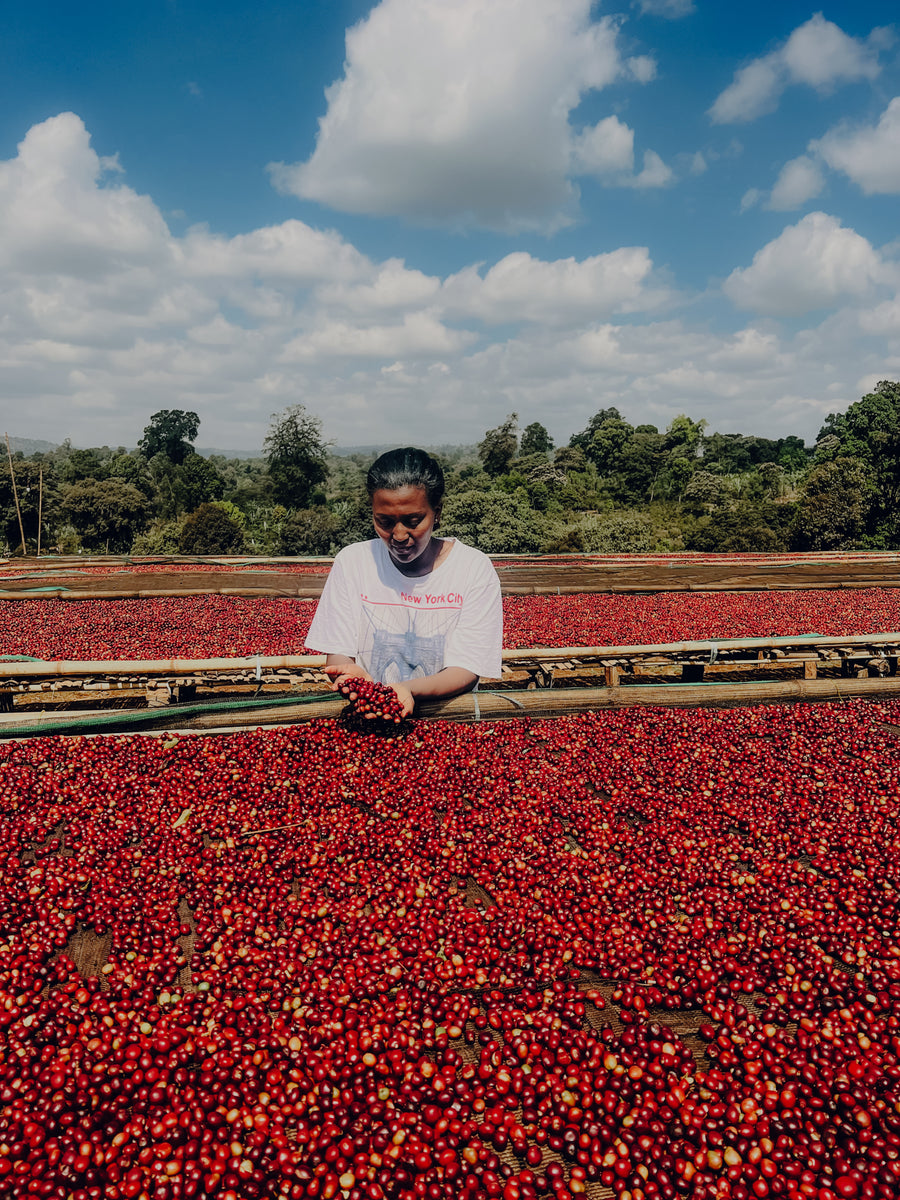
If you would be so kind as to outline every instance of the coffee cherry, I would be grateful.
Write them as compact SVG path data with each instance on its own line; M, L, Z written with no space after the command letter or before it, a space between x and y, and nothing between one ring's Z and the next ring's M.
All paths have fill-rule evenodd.
M353 678L343 683L339 689L342 695L350 700L350 708L356 714L372 717L382 721L398 724L403 720L403 708L395 691L390 687L379 682L360 678Z

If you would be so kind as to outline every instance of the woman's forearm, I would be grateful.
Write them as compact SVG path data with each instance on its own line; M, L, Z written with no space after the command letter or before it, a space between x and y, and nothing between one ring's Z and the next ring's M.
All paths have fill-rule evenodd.
M478 682L478 676L467 670L457 667L446 667L436 674L407 680L405 685L416 699L436 699L456 696L472 690Z

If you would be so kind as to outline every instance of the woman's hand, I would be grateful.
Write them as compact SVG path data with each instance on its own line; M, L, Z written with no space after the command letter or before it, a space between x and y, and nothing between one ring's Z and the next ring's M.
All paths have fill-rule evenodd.
M334 678L331 687L331 691L339 691L343 684L354 679L361 679L372 681L372 677L358 664L351 662L336 664L328 664L321 668L323 673ZM351 692L350 699L355 700L355 695Z
M397 696L402 708L402 717L405 718L412 715L415 707L415 698L410 689L406 684L398 682L398 683L389 685Z
M402 708L401 719L405 719L413 714L415 703L415 698L409 688L405 684L398 682L398 683L384 685L395 693ZM377 718L378 714L374 712L369 712L365 714L365 720L373 720Z

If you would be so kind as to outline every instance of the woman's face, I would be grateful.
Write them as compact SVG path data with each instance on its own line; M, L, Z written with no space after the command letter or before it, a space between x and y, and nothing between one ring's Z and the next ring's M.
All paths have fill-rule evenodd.
M372 498L373 520L375 531L385 543L392 559L401 569L417 562L429 549L434 528L439 516L439 511L432 508L423 487L407 485L395 490L377 489Z

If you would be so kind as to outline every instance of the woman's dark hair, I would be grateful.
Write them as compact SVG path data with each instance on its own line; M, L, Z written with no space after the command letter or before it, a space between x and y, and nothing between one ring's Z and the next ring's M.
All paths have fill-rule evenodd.
M423 488L432 509L437 510L441 505L445 491L445 482L443 472L438 462L423 450L409 447L389 451L381 455L370 467L366 479L366 489L371 500L377 490L395 491L407 486Z

